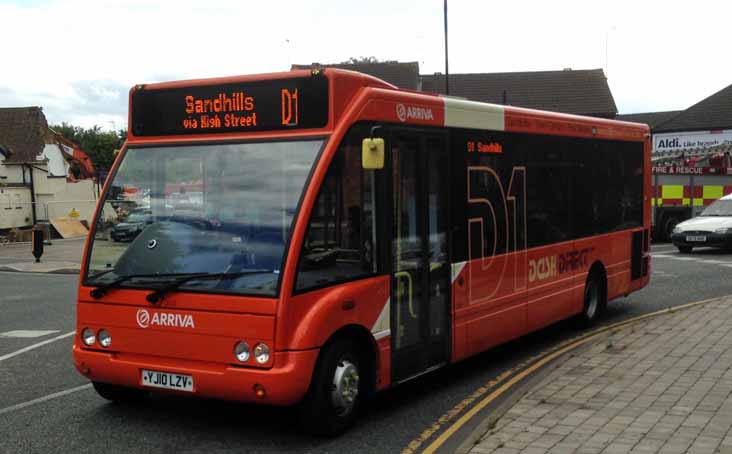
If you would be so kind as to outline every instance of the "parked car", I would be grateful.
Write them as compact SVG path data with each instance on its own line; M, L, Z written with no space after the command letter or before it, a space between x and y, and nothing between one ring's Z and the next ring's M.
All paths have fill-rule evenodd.
M698 216L680 223L674 228L671 237L673 244L683 253L690 253L694 247L714 247L728 249L732 249L732 193L719 199L707 207Z
M133 210L124 218L122 222L118 223L112 227L110 234L113 241L131 241L140 234L151 220L152 211L146 210Z

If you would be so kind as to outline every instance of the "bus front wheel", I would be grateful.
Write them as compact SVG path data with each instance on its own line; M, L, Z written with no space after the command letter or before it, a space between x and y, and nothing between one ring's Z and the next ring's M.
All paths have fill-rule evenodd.
M300 415L303 425L308 431L317 435L328 436L335 436L345 431L355 421L364 393L364 383L361 377L361 362L355 342L345 339L340 339L326 346L321 353L315 368L309 392L300 405Z
M138 402L145 399L149 394L148 392L140 389L93 381L92 383L95 390L101 397L110 401L118 403L127 403Z

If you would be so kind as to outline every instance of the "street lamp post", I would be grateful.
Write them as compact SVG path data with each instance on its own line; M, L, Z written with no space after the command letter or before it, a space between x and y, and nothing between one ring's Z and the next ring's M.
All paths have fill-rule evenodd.
M447 0L444 0L444 35L445 43L444 47L445 55L445 94L449 96L449 71L448 48L448 33L447 4Z

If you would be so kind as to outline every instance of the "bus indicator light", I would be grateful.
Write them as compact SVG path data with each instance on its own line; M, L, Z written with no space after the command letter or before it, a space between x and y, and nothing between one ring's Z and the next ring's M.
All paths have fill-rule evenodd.
M263 386L259 384L255 384L253 387L256 396L261 399L265 397L266 395L266 391L264 387Z

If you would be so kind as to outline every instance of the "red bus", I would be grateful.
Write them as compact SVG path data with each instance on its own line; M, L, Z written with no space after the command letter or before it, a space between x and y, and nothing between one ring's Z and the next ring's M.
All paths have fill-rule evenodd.
M367 75L332 69L251 76L139 85L130 90L128 138L110 173L86 247L78 295L74 363L103 397L115 401L137 399L156 391L276 405L299 404L305 423L317 432L334 434L350 426L364 397L568 317L594 322L609 301L644 287L649 282L650 154L648 126L482 103L402 90Z

